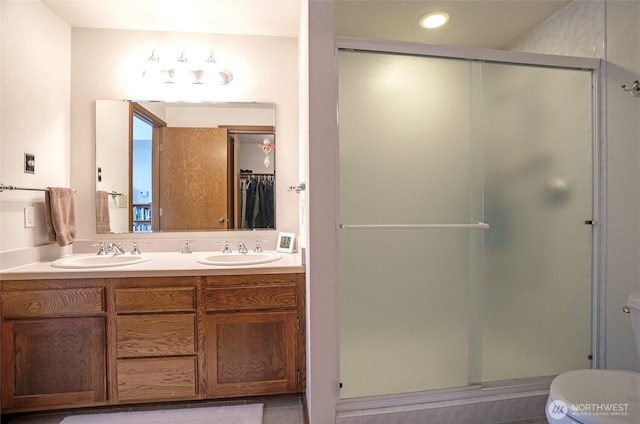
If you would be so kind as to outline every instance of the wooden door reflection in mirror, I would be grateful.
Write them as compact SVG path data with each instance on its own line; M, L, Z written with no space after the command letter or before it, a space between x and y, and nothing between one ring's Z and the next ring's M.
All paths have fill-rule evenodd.
M223 128L177 128L163 127L161 133L161 138L159 185L159 214L158 221L160 230L219 230L229 228L228 205L228 182L229 174L227 158L227 130Z
M221 126L213 128L191 127L171 127L143 105L131 101L130 114L130 182L129 227L134 232L167 231L202 231L236 229L275 228L274 164L269 153L274 147L275 128L271 126ZM259 148L267 143L271 146L268 151ZM269 160L265 162L265 155L269 156Z

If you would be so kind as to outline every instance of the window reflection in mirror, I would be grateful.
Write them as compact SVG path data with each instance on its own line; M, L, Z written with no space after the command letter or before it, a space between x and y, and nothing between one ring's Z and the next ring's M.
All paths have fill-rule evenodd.
M96 100L96 165L101 171L96 184L97 232L202 231L245 229L275 229L275 106L271 104L242 103L238 104L199 103L135 102L115 100ZM123 196L104 196L111 191L122 192ZM106 197L106 206L101 208L99 200Z
M132 208L131 217L132 221L131 226L133 232L150 232L158 226L152 224L153 186L153 160L154 128L158 128L149 117L146 111L136 110L136 104L132 102L132 119L131 180L132 189L131 190ZM157 148L159 141L155 139Z

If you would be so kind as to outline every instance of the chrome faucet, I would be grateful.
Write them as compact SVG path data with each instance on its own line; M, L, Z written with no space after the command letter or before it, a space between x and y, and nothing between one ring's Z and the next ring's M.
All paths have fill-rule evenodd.
M240 241L238 245L238 252L244 254L248 253L248 251L246 247L244 242L242 241Z
M106 251L115 255L121 255L125 253L120 242L116 243L109 243L107 246Z

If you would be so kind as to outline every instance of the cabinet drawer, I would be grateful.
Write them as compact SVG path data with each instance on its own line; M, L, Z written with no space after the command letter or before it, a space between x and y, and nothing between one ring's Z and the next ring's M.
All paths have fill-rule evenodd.
M195 313L187 314L169 314L122 315L117 317L117 357L125 357L156 356L190 354L196 353Z
M123 359L117 361L117 383L118 399L121 404L125 401L137 401L195 399L197 394L196 376L197 364L196 357L173 357L168 358Z
M292 308L296 306L296 287L293 285L274 285L275 286L239 287L209 288L206 291L206 307L208 311L243 310L253 310L279 308Z
M50 290L36 290L9 292L2 293L2 314L4 318L38 317L49 316L92 314L102 313L105 309L103 288L98 287L94 288L60 289Z
M176 311L190 311L195 310L196 304L194 287L171 287L169 288L158 288L154 289L144 288L126 288L116 289L116 311L119 313L134 312L153 312Z

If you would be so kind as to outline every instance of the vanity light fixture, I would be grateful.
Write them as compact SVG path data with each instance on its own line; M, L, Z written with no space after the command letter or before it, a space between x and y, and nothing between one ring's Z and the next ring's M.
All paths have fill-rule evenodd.
M172 84L176 83L181 84L187 83L202 84L209 82L216 84L225 85L229 83L233 80L233 74L227 69L220 68L216 62L212 51L208 58L199 65L190 65L185 51L183 51L176 61L170 64L163 64L154 49L151 55L147 60L146 66L142 77L154 79L162 79L165 83Z
M450 20L450 15L446 12L429 12L422 16L419 20L419 25L426 29L433 29L438 28L446 24Z
M170 64L167 68L162 70L162 73L166 74L165 83L171 84L176 83L187 83L190 79L190 71L187 66L188 60L186 56L185 51L182 51L181 54L176 61Z
M142 74L144 78L153 80L155 82L160 82L163 72L161 68L160 59L158 55L156 54L156 50L154 49L151 54L148 58L145 64L145 67Z
M209 56L205 62L205 70L198 71L200 75L205 74L206 78L210 78L214 81L211 81L221 85L225 85L229 83L233 80L233 74L229 70L221 68L217 65L214 54L212 51Z

